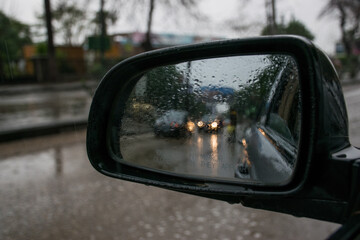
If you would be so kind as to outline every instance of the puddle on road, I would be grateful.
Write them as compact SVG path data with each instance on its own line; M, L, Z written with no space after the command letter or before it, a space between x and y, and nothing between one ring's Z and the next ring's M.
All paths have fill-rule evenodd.
M8 144L4 144L0 145L0 149L2 152L0 156L0 189L12 185L18 187L28 185L45 184L49 181L64 177L69 177L85 173L93 170L90 165L86 154L85 137L85 132L83 131L78 133L74 132L19 141Z
M55 162L55 152L52 148L48 150L39 153L26 155L7 158L7 159L0 161L0 185L10 184L16 182L25 182L40 181L54 176L56 171Z

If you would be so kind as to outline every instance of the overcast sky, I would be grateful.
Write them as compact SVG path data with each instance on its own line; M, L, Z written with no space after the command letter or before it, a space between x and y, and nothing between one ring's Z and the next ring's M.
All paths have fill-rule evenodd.
M261 28L261 24L265 24L265 0L242 1L245 2L241 6L238 0L204 0L200 6L201 10L209 17L209 21L199 23L186 19L181 20L177 19L178 24L174 26L174 21L170 21L171 18L160 8L155 8L155 16L153 28L155 32L178 33L187 34L198 34L210 36L227 37L241 37L254 36L258 35ZM319 14L329 0L277 0L277 20L287 22L293 17L303 22L306 26L315 36L314 42L328 53L333 55L335 48L335 44L340 38L339 24L335 15L318 18ZM40 13L43 8L43 4L44 0L0 0L0 9L6 13L26 23L31 24L36 23L35 13ZM146 16L142 18L127 19L121 18L116 25L108 30L112 33L116 32L137 31L144 31ZM224 21L232 19L241 23L252 26L241 32L233 32L228 29ZM99 0L93 0L90 5L84 4L91 9L96 10ZM53 6L56 1L52 0Z

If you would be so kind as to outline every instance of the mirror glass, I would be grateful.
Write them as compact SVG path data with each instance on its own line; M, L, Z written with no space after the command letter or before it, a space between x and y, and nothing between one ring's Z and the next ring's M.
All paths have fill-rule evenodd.
M192 61L155 68L145 73L138 81L125 105L116 141L120 146L119 158L125 162L148 168L195 177L202 177L273 186L284 185L290 181L296 164L301 124L301 105L298 68L295 59L288 55L269 54L265 55L252 55L215 58Z

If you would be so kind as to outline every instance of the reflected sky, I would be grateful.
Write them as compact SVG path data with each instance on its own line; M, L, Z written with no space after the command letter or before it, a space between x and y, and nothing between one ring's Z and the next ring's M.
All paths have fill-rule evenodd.
M268 58L270 55L250 55L246 56L239 56L219 58L192 61L189 66L189 62L178 64L175 67L189 77L190 83L195 89L198 87L215 87L219 85L223 87L229 87L237 90L243 86L250 79L257 73L268 67L271 63Z

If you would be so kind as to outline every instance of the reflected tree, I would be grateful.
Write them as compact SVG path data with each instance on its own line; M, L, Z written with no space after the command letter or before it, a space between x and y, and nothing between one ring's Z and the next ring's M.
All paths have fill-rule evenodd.
M146 92L146 101L157 108L162 110L177 109L182 109L183 105L183 98L182 77L180 73L176 70L175 66L166 66L151 70L150 72L146 74L147 81Z
M163 112L170 109L179 110L185 110L189 112L191 116L198 117L202 114L206 112L206 107L202 100L193 93L186 82L182 73L178 71L174 65L169 66L161 67L152 70L146 74L147 83L146 86L145 97L144 99L146 103L150 104L155 107L158 111Z
M268 96L272 86L274 82L279 74L281 70L287 62L289 58L288 56L280 55L272 55L264 58L264 62L268 62L267 67L255 71L252 76L241 89L234 94L233 102L231 104L231 108L235 110L240 118L241 119L255 119L260 112Z

